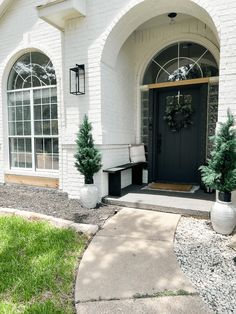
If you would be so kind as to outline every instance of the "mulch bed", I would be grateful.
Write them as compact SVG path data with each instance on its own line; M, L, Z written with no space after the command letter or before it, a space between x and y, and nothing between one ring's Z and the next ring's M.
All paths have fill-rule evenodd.
M53 216L60 218L71 220L77 223L83 223L96 224L101 227L107 219L120 209L118 207L104 204L100 204L98 208L92 209L86 209L81 206L79 200L69 199L66 193L61 192L57 190L24 186L12 185L2 185L0 188L0 207L12 208L30 211Z

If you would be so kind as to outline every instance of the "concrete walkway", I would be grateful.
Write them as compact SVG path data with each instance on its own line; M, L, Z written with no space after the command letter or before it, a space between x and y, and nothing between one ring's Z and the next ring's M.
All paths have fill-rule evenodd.
M79 268L75 290L75 300L77 308L77 313L82 314L111 314L122 313L126 314L137 313L161 313L191 313L202 314L210 313L199 297L196 291L181 271L173 251L173 240L176 227L180 217L180 215L155 212L130 208L123 208L120 212L109 220L93 239L83 257Z

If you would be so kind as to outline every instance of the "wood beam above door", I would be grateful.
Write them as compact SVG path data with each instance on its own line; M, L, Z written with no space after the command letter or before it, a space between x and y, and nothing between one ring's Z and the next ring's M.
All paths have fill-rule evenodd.
M208 84L210 80L210 78L208 77L206 78L202 78L187 80L177 81L171 82L167 82L151 84L148 85L148 89L154 89L163 88L172 87L185 86L189 85L204 84Z

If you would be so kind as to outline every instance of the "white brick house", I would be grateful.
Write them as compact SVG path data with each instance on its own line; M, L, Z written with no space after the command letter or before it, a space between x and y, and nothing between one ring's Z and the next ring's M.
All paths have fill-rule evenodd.
M204 110L204 126L196 131L202 132L204 140L195 147L195 152L203 150L196 163L207 155L208 148L207 138L215 127L215 119L224 120L228 106L236 116L236 99L235 95L236 75L236 21L232 13L236 10L236 2L232 0L223 1L217 0L110 0L50 0L0 0L0 104L1 108L0 139L0 182L32 182L33 178L40 184L50 178L59 182L59 188L68 193L70 197L77 198L84 179L77 172L74 166L75 139L78 128L86 112L93 125L95 142L103 154L103 167L107 168L128 162L129 158L128 144L146 143L149 161L151 165L152 180L158 179L158 170L162 165L156 166L157 160L155 147L158 146L158 130L153 130L160 118L160 113L149 112L164 96L176 97L175 94L191 96L197 104L200 100L204 107L199 114L199 120ZM19 68L29 60L29 64L40 67L45 63L41 54L48 60L47 66L52 64L55 71L56 83L50 80L39 83L34 83L32 77L27 86L27 78L21 76ZM77 64L85 64L86 88L85 95L77 96L70 94L69 79L69 69ZM96 176L95 180L100 190L101 197L107 195L108 188L107 175L101 171ZM122 178L122 186L130 184L130 173L126 172ZM177 83L183 79L189 82L182 90ZM53 113L55 101L53 96L57 90L57 114ZM180 79L179 71L185 71L186 77ZM172 19L167 14L177 12L177 17ZM178 77L177 81L172 85L174 72ZM36 117L36 110L40 110L40 117ZM149 136L154 136L151 145ZM191 89L194 85L198 89Z

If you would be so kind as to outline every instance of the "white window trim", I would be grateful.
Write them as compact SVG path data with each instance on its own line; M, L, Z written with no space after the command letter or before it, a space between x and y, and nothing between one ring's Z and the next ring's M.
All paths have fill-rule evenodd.
M35 135L34 126L34 110L33 91L36 90L55 88L57 89L57 85L48 85L46 86L41 86L12 90L7 90L7 95L14 92L18 92L29 91L30 93L30 98L31 120L31 135L13 135L13 136L9 134L8 124L9 120L8 111L8 96L7 99L7 134L8 156L8 167L5 171L6 174L30 175L35 176L42 177L40 176L47 177L53 177L58 178L59 174L59 169L44 169L36 168L35 142L35 138L55 138L59 140L59 135ZM9 138L27 138L31 139L31 143L32 151L31 150L32 158L32 168L11 167L10 163L11 163L10 153ZM58 101L57 104L58 107ZM58 122L58 117L57 120ZM59 134L59 129L58 132ZM59 151L58 154L59 156Z

